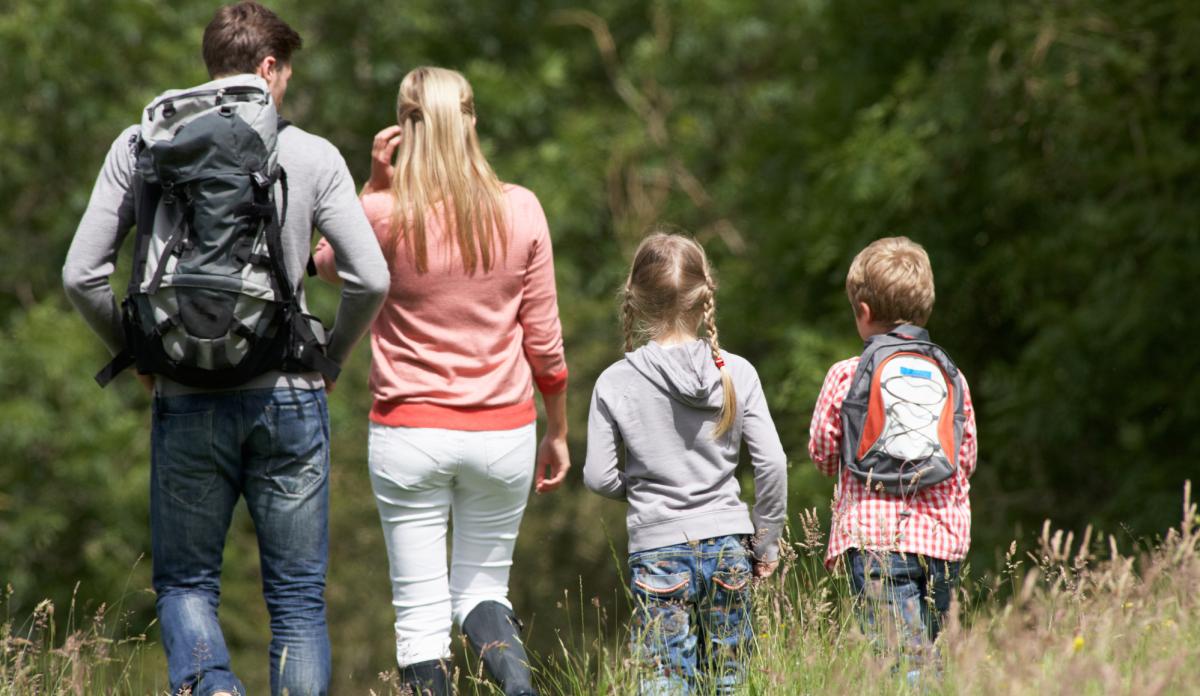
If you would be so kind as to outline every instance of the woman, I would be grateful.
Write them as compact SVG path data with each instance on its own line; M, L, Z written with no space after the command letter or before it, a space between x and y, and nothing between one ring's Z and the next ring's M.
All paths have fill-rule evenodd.
M535 694L507 591L514 545L536 466L536 492L549 492L560 486L569 468L566 439L565 394L567 374L557 309L551 244L546 220L536 196L524 188L499 182L479 148L472 90L461 73L425 66L409 73L400 84L397 124L378 132L373 143L371 177L360 199L389 261L392 279L389 296L373 326L369 469L387 543L396 619L397 658L402 680L417 693L449 694L446 672L452 622L458 623L506 694ZM535 452L534 384L543 395L549 428ZM314 255L321 277L337 281L332 248L322 241ZM447 574L446 535L448 519L453 518L452 560Z

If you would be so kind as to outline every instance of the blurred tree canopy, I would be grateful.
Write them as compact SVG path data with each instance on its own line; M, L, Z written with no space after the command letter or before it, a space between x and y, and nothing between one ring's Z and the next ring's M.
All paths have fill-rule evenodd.
M927 246L939 293L930 329L972 380L982 449L973 489L975 563L987 566L1011 537L1051 516L1059 525L1128 528L1132 542L1172 523L1182 480L1200 471L1200 332L1188 313L1200 257L1200 4L1188 0L920 1L597 0L582 8L561 0L306 3L279 0L271 6L304 36L283 114L339 146L359 180L367 173L371 135L393 121L397 83L411 67L433 63L462 70L474 86L484 147L500 176L536 191L551 223L571 378L572 447L580 468L590 382L621 353L615 301L632 247L649 226L662 223L691 231L706 245L719 272L721 343L756 364L791 461L792 510L827 507L831 486L806 463L807 420L826 366L859 350L842 284L852 254L876 237L903 233ZM0 15L0 397L0 437L9 452L0 471L0 579L13 584L14 615L45 595L64 602L77 581L91 602L124 600L134 616L149 624L147 513L148 398L128 379L102 392L90 380L106 357L59 291L59 269L107 146L157 92L205 81L199 39L216 3L139 0L9 0ZM366 350L361 346L332 400L335 468L330 613L340 685L359 692L392 664L391 610L384 552L365 468ZM623 509L584 492L576 472L567 491L532 500L518 548L512 593L519 610L533 618L534 645L555 645L556 608L565 588L610 599L623 582L611 549L623 553ZM252 683L265 684L265 623L249 518L239 515L227 551L224 612L237 664ZM335 294L311 283L312 303L331 317Z

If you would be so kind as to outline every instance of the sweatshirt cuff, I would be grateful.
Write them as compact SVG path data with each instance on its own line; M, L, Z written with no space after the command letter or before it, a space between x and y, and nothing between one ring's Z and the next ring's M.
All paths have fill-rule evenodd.
M779 559L779 530L768 530L760 529L750 538L750 547L751 553L755 560L765 562L773 562Z
M561 393L567 389L568 369L565 367L558 372L547 375L535 375L534 380L540 393L544 395L555 395Z

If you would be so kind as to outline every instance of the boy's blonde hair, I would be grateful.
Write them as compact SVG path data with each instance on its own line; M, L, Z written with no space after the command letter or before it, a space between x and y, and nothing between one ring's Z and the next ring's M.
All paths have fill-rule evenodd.
M637 248L622 296L622 316L626 351L633 351L635 340L642 341L670 333L698 333L699 325L703 323L713 359L720 372L724 399L713 434L720 439L733 425L736 409L736 395L731 376L721 357L715 320L715 294L717 286L702 246L692 238L683 235L657 232L646 237Z
M896 325L904 323L922 326L928 321L935 299L934 279L929 257L921 245L903 236L878 239L859 252L851 263L846 280L847 295L857 316L859 303L865 303L871 310L872 318L879 323Z
M493 268L497 255L506 252L508 238L502 185L482 153L475 127L475 106L472 89L463 75L455 70L427 66L414 69L402 79L397 100L397 121L402 130L392 187L395 200L391 234L386 249L393 257L398 244L405 243L419 274L428 271L426 218L432 210L440 215L448 235L457 243L465 271L472 275L480 265L486 273Z

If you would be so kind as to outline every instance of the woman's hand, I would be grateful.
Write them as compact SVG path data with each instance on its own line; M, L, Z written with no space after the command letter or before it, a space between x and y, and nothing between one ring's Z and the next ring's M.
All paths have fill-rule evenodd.
M754 576L759 579L765 579L770 577L778 567L780 563L778 559L774 561L763 561L755 560L752 565Z
M561 486L570 468L570 462L566 435L558 436L547 433L543 438L538 449L536 461L535 490L538 494L552 492Z
M391 186L394 170L393 160L396 150L400 143L402 130L399 125L394 125L381 130L375 135L372 146L370 177L362 193L368 193L388 190Z

